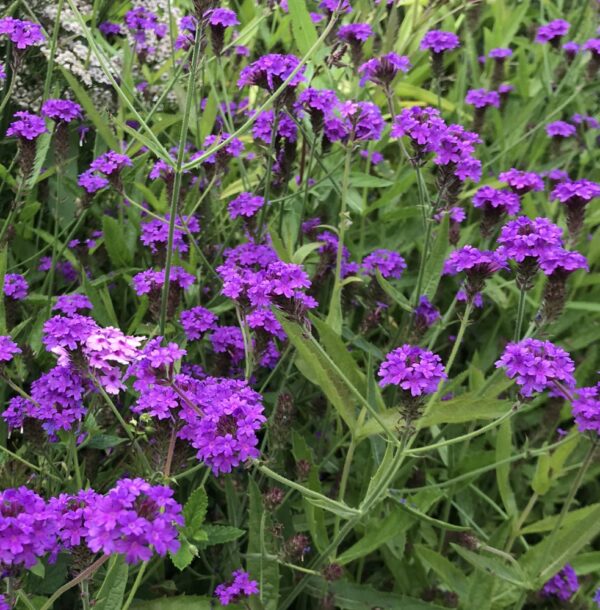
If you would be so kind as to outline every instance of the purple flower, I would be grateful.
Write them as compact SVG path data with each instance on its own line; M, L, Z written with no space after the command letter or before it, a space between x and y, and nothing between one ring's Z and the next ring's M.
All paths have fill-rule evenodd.
M362 268L364 273L374 276L378 270L384 278L390 278L399 279L406 268L406 263L404 259L401 255L394 251L382 249L378 249L373 252L364 258Z
M442 118L438 109L431 107L426 107L412 106L402 110L400 114L394 117L394 121L391 131L391 137L397 137L407 136L413 141L413 145L423 148L432 144L439 133L446 129L446 125Z
M317 132L321 129L323 121L324 115L330 115L333 109L339 105L339 101L335 92L327 89L315 89L309 87L300 93L295 108L299 115L301 110L305 110L310 115L314 130Z
M419 298L419 303L414 310L414 314L417 326L425 329L428 328L441 318L441 315L438 309L432 305L427 296L423 295Z
M384 87L389 86L396 75L398 71L408 72L411 66L409 58L405 56L401 56L394 53L389 53L378 58L374 58L364 63L358 69L358 73L362 76L359 82L360 86L364 86L368 80Z
M150 269L139 273L132 277L132 284L136 293L140 296L150 293L151 290L162 289L165 274L163 270L155 271ZM195 280L194 276L188 273L182 268L178 266L172 266L170 276L170 283L184 290L189 289Z
M556 383L560 383L569 388L575 385L573 374L575 367L571 358L566 351L550 342L529 338L516 343L508 343L502 356L495 364L497 368L504 368L507 376L512 379L521 387L520 391L523 396L530 397L535 393L547 390L556 390Z
M553 169L546 174L550 181L555 182L562 182L566 180L569 180L569 176L567 172L563 170L557 169Z
M187 310L182 311L180 315L180 321L185 333L186 337L189 341L197 340L201 338L206 331L214 329L217 321L217 316L209 310L201 306L197 306Z
M329 13L333 13L338 10L341 12L348 13L352 12L352 8L349 0L321 0L319 4L319 8L328 11Z
M38 494L23 486L16 489L10 488L0 491L0 530L2 534L0 538L0 563L4 568L19 567L31 568L42 557L55 548L56 540L56 524L53 513Z
M272 138L272 133L274 118L274 112L270 110L259 113L253 126L252 131L253 137L262 141L266 144L270 145ZM277 123L277 132L276 137L285 139L289 142L295 142L297 138L297 127L294 121L286 114L279 113Z
M572 413L579 431L583 433L587 431L591 431L600 434L600 386L597 385L592 387L585 387L577 389L572 404Z
M82 115L82 109L80 105L70 100L56 99L48 99L42 106L41 113L45 116L58 122L68 123L76 119L81 119Z
M488 57L497 60L502 61L509 57L511 57L513 53L510 48L494 48L488 53Z
M245 349L242 330L236 326L216 326L210 336L210 341L214 352L227 354L233 364L237 364L243 360L245 356Z
M489 106L493 106L499 109L500 103L500 97L497 91L489 91L483 88L478 89L473 89L469 90L465 98L465 102L478 108L485 108Z
M514 90L514 86L510 84L504 83L498 86L498 93L499 93L502 99L504 99L510 93Z
M15 354L18 354L22 351L12 339L8 336L0 336L0 362L8 362L12 360Z
M562 245L562 229L543 216L532 220L525 216L521 216L516 219L507 223L502 229L498 241L502 247L502 254L509 259L513 259L519 263L524 261L526 257L537 258L543 257L548 250Z
M499 175L499 180L509 185L512 190L519 195L523 195L531 191L535 192L544 190L544 184L542 179L537 173L521 171L514 168L504 172Z
M0 35L7 35L11 41L15 44L18 49L25 49L30 46L41 44L45 39L40 25L29 21L25 21L8 16L0 19Z
M337 34L340 39L346 42L353 43L364 43L369 38L374 35L372 28L368 23L356 23L352 24L342 25L338 30Z
M225 583L218 585L215 589L215 596L217 596L221 605L225 606L238 601L243 596L245 597L258 594L259 592L258 582L251 579L248 573L240 569L232 572L233 581L226 584Z
M380 110L373 102L346 102L340 105L339 110L341 115L345 121L347 131L353 133L355 140L380 140L385 124Z
M385 359L380 368L378 373L381 378L379 385L383 387L390 385L396 385L408 392L414 397L434 393L441 381L447 377L440 357L432 352L416 346L406 344L387 354Z
M23 300L27 295L29 287L25 278L20 274L7 273L4 278L4 295L14 300Z
M94 552L101 551L106 554L116 553L125 555L126 561L131 564L150 560L154 552L161 556L165 556L167 552L176 553L179 547L177 526L183 526L182 508L172 497L174 492L166 486L153 486L142 479L126 479L119 480L106 495L98 497L85 511L85 526L88 531L88 546Z
M210 9L205 15L210 26L224 28L232 27L240 24L235 11L225 8Z
M474 275L484 278L488 277L497 271L506 268L506 263L502 256L493 251L482 251L470 245L467 245L457 250L453 251L444 263L443 272L444 275L456 275L464 271L468 275Z
M249 459L256 459L259 455L257 433L266 419L263 413L262 397L248 386L245 381L229 379L209 378L195 383L194 402L195 410L189 408L180 415L187 423L181 431L181 437L189 441L194 448L198 450L197 457L206 463L212 470L214 474L227 473Z
M576 134L576 128L575 126L563 121L556 121L546 125L545 130L548 136L554 138L568 138Z
M589 51L592 55L596 57L600 57L600 38L596 38L594 39L590 39L585 42L582 48L585 50Z
M50 498L48 505L55 516L58 529L57 534L60 549L69 551L85 543L88 535L88 530L85 524L85 514L87 510L94 506L94 502L101 496L91 489L80 491L74 495L63 493L56 497Z
M140 241L154 253L166 251L168 243L170 214L166 213L165 220L154 219L141 225ZM190 233L196 233L200 231L200 226L198 220L193 216L175 217L175 225L172 244L173 250L183 254L187 252L189 248L186 240L187 236L187 232L177 227L187 227Z
M426 33L420 44L420 48L423 50L430 50L432 53L437 54L458 48L460 45L459 37L452 33L438 30L431 30Z
M6 70L4 64L0 63L0 80L5 80L6 78Z
M224 166L231 157L239 157L244 148L242 141L237 138L234 138L226 144L226 145L204 159L202 163L206 165L214 165L218 163ZM211 134L204 139L203 144L204 150L199 151L191 156L191 161L206 153L211 147L219 145L230 137L230 133L223 132L218 135Z
M571 565L567 564L564 568L543 585L542 593L544 597L555 597L563 601L567 601L576 593L579 588L579 583L575 572Z
M539 259L539 266L542 272L547 276L559 273L562 275L566 275L580 269L588 269L587 259L581 253L574 251L568 251L559 246L545 251Z
M545 25L539 27L537 31L535 41L542 44L549 42L556 43L562 37L568 33L570 26L569 22L561 19L556 19Z
M242 70L237 83L239 87L255 85L261 88L267 89L271 93L280 87L292 74L299 67L300 61L295 55L269 54L260 58ZM304 71L304 66L297 71L288 84L288 87L295 87L305 80L303 75Z
M120 172L124 167L134 165L128 156L111 150L94 160L90 165L90 170L97 171L107 176Z
M243 192L228 204L228 211L231 218L234 219L240 216L249 218L255 215L257 211L261 209L265 203L263 197L253 195L252 193L247 192Z
M60 311L68 316L76 314L80 310L90 310L94 307L88 297L82 294L69 294L67 295L62 295L58 297L56 302L52 309Z
M106 37L113 36L122 35L121 25L120 24L107 21L101 23L98 27L99 31Z
M500 189L496 189L489 186L484 186L477 190L472 200L474 207L483 209L490 208L498 210L509 215L514 215L518 213L520 209L520 200L518 195L510 191Z
M579 52L580 46L579 44L573 41L568 41L562 45L562 49L564 50L567 55L573 57Z
M10 125L6 133L7 136L25 139L30 141L35 139L42 134L48 131L44 121L41 117L24 111L19 111L14 114L15 119Z
M563 205L574 205L587 204L593 199L600 196L600 185L588 180L582 179L580 180L564 180L555 186L551 193L551 199L560 201Z
M109 180L103 176L99 176L94 173L93 170L88 170L79 175L78 180L78 185L85 189L90 195L108 186L109 184Z

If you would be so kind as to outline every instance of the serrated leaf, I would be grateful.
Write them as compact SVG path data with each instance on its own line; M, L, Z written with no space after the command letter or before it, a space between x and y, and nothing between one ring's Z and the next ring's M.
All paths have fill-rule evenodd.
M185 504L183 510L183 514L185 521L184 532L191 538L195 536L197 532L201 529L205 519L208 505L208 497L203 486L194 490Z
M311 19L305 0L288 0L288 7L291 20L294 37L296 44L302 55L306 55L318 39L316 28Z
M95 610L121 610L128 577L129 568L123 555L113 555L109 561L107 572L100 589L95 597Z
M126 237L121 224L114 218L104 215L102 221L104 243L110 259L113 264L118 267L130 266L132 262L132 253L128 250Z
M214 524L205 524L203 530L206 536L206 539L202 545L202 547L228 543L236 540L245 534L245 530L240 529L232 526L226 526Z
M197 547L189 542L186 536L180 533L179 539L180 543L180 547L176 553L169 553L172 563L181 571L188 567L197 555L198 553Z

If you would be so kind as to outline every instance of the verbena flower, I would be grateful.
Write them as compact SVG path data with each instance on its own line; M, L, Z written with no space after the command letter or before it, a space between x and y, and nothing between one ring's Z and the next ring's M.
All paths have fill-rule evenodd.
M533 191L535 192L544 190L544 184L542 179L537 173L518 170L512 167L510 170L503 172L499 175L499 180L509 185L512 190L519 195L523 195L526 193Z
M478 108L484 108L491 106L499 108L500 104L500 95L495 91L489 91L483 87L479 89L472 89L468 91L465 98L465 102Z
M410 393L414 397L434 393L437 389L440 382L447 377L440 357L432 352L416 346L406 344L388 353L378 372L380 379L379 386L395 385Z
M0 491L0 565L5 569L21 567L30 568L42 557L55 548L56 540L56 524L53 512L39 495L23 486L16 489L11 488Z
M555 186L551 193L551 199L557 200L565 206L567 219L567 224L571 241L575 242L579 236L584 224L585 216L585 209L588 203L593 199L600 196L600 185L594 182L583 179L581 180L563 180Z
M233 10L225 8L215 8L217 9L212 9L205 13L205 17L209 25L223 28L232 27L240 24L236 14Z
M228 211L231 218L234 219L241 216L248 218L250 218L256 214L263 206L265 202L263 197L253 195L252 193L244 192L232 200L228 205Z
M375 34L369 23L355 23L353 24L341 25L337 32L337 36L342 40L349 43L363 43Z
M4 278L4 287L3 289L4 295L13 300L24 300L27 296L29 287L25 278L20 274L7 273Z
M559 40L568 33L570 26L569 22L561 19L557 19L539 27L536 33L535 41L542 44L550 42L554 44L558 44Z
M546 275L552 275L558 272L567 274L579 269L588 269L586 258L581 253L574 251L568 251L560 247L556 247L547 250L539 257L539 266L542 272Z
M300 61L295 55L271 54L263 56L242 70L237 83L239 87L254 85L267 90L272 93L277 89L291 76L295 69L299 66ZM305 80L303 75L305 69L304 66L289 80L288 87L293 88Z
M529 397L536 393L548 390L556 390L556 382L560 383L569 388L575 385L573 374L575 367L571 358L567 352L549 341L528 338L519 342L507 344L503 354L499 360L495 362L497 368L504 368L507 376L515 381L520 387L520 391L523 396Z
M444 275L456 275L464 271L467 278L465 286L468 297L472 298L482 290L485 280L499 270L507 268L506 262L503 256L497 252L491 251L482 251L470 245L467 245L457 250L453 251L444 263L443 272Z
M380 140L385 124L380 109L372 102L348 102L342 103L339 107L340 114L344 120L344 124L346 131L344 138L352 134L354 139L358 141L373 140Z
M252 133L254 138L260 140L269 146L271 144L274 119L274 111L262 111L258 116L252 128ZM277 128L276 139L284 139L290 142L295 142L297 138L297 127L295 123L290 117L280 112L277 119Z
M514 215L518 213L520 209L520 198L513 192L501 189L496 189L489 186L485 186L478 189L473 197L472 201L475 208L481 208L485 211L487 209L494 209L502 213L509 215Z
M157 271L150 269L139 273L132 277L132 284L136 293L140 296L147 294L156 289L161 289L164 283L165 275L164 269ZM185 290L189 289L195 280L195 277L178 266L172 266L170 274L170 284Z
M600 38L593 38L588 40L583 44L582 49L590 52L594 57L600 57Z
M577 388L572 403L572 413L579 431L582 433L590 431L600 435L600 385L590 387Z
M502 61L513 55L513 51L509 48L494 48L488 53L488 57L495 60Z
M234 365L239 363L245 358L245 348L242 330L237 326L217 326L212 331L209 338L214 352L219 353L227 354Z
M568 138L576 134L576 127L564 121L556 121L546 125L545 130L548 136L554 138Z
M388 87L396 75L400 71L407 73L411 66L409 58L405 56L401 56L395 53L388 53L378 58L374 58L364 63L358 68L358 72L361 76L359 84L363 87L367 81L371 81L383 87Z
M126 167L131 167L133 164L130 158L126 155L111 150L101 155L90 164L90 169L101 173L107 176L111 176L111 175L119 172Z
M554 576L550 580L546 582L542 589L542 594L546 597L555 597L563 601L567 601L576 593L579 588L579 584L577 576L571 565L567 564Z
M59 122L67 123L82 118L82 109L80 105L70 100L60 99L48 99L42 106L41 111L42 115Z
M92 170L88 170L79 175L78 180L78 185L82 187L90 194L92 194L106 187L110 184L108 179L103 176L99 176Z
M100 495L92 489L88 489L80 491L74 495L63 493L56 497L50 498L48 502L48 506L55 517L57 526L57 536L60 550L70 551L86 543L88 533L88 529L85 525L85 517L86 511L93 507Z
M168 244L170 215L171 214L167 213L164 220L154 219L140 225L141 232L140 237L140 241L154 253L165 252ZM187 234L183 229L177 228L183 226L187 228L191 234L200 232L200 225L196 217L192 216L176 216L172 244L173 251L176 251L182 254L186 253L189 249L187 242Z
M215 589L215 596L218 597L220 604L225 606L240 600L240 598L258 594L259 592L258 582L250 579L249 574L243 570L239 569L232 573L233 582L225 583L218 585Z
M352 7L349 0L321 0L319 4L319 8L325 10L331 14L337 10L344 13L348 13L352 12Z
M172 497L174 492L166 486L152 485L140 478L132 479L120 479L106 495L98 497L85 511L85 526L88 530L87 539L88 546L93 552L116 553L124 555L129 564L151 560L153 552L164 557L168 552L175 553L179 548L177 527L184 524L181 507Z
M19 111L14 114L13 118L16 119L9 126L6 135L10 137L17 137L24 140L33 141L42 134L47 132L46 124L41 117L25 111Z
M399 279L406 268L406 263L403 257L398 253L394 251L383 249L377 249L364 258L362 266L363 272L369 275L375 275L378 270L385 279L390 278Z
M431 30L426 33L420 44L420 48L423 50L430 50L433 54L438 54L458 48L460 44L459 38L454 33L437 30Z
M0 35L6 35L15 44L17 48L22 50L32 46L36 46L46 41L40 25L26 20L21 20L8 16L0 19Z
M14 355L19 354L22 350L18 346L11 338L10 336L4 336L0 335L0 362L8 362L13 359Z
M513 259L518 262L523 262L527 257L536 258L542 257L548 250L562 245L562 229L544 217L539 217L533 220L521 215L516 219L508 222L502 229L498 241L502 247L502 254L509 259Z
M120 24L112 22L106 21L99 24L98 29L105 37L121 35L123 32Z
M90 310L94 307L87 296L82 294L69 294L67 295L60 295L57 300L52 309L59 311L67 315L72 315L76 314L81 310Z
M179 20L179 28L180 32L175 41L175 49L179 49L188 50L194 41L197 21L195 17L191 15L186 15Z
M209 310L201 306L197 306L187 310L182 311L180 315L180 321L185 333L187 339L191 341L200 339L206 332L213 329L217 321L217 316Z
M419 302L416 308L414 309L415 323L418 328L425 330L434 324L438 320L442 317L439 311L429 300L424 294L419 298Z

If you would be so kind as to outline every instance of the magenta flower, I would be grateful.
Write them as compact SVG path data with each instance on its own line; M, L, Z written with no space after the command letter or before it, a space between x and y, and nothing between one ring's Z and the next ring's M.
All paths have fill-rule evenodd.
M165 274L164 270L156 271L150 269L139 273L132 277L132 284L136 293L140 296L150 293L153 290L162 289ZM178 266L172 266L170 274L170 284L185 290L189 289L195 281L195 276L191 275L182 268Z
M404 259L401 255L394 251L383 249L378 249L373 252L364 258L362 268L364 273L374 276L378 270L381 273L382 277L387 278L399 279L406 268L406 263Z
M433 54L438 54L458 48L460 45L459 37L452 33L438 30L431 30L425 34L420 44L420 48L423 50L430 50Z
M564 121L556 121L546 125L545 130L548 136L554 138L568 138L576 134L576 127Z
M559 246L545 251L539 259L539 266L541 270L545 275L550 276L556 274L567 275L579 269L588 269L588 265L585 256L576 251L568 251Z
M319 8L325 10L330 13L334 13L335 11L339 11L344 13L348 13L352 12L352 8L349 0L321 0L319 4Z
M56 99L49 99L42 105L41 114L58 122L68 123L76 119L81 119L82 115L82 109L80 105L70 100Z
M535 41L542 44L550 42L553 44L558 44L559 40L568 33L570 26L569 22L561 19L556 19L545 25L539 27L537 31Z
M88 297L82 294L70 294L66 295L62 295L58 297L56 302L52 309L57 310L67 315L72 315L76 314L81 310L90 310L94 307Z
M573 205L586 204L595 198L600 197L600 184L584 179L579 180L564 180L555 186L551 193L551 199L556 200L567 206Z
M17 49L23 50L30 46L38 45L44 42L45 38L42 32L41 26L30 21L25 21L8 16L0 19L0 35L6 35L16 45Z
M509 343L506 347L502 356L495 364L497 368L504 368L507 376L515 381L520 387L520 391L523 396L529 397L536 393L548 390L557 390L557 382L569 388L574 387L575 381L573 374L575 367L571 358L567 352L549 341L528 338L516 343Z
M419 302L417 306L414 310L415 322L417 327L424 329L428 328L441 318L441 315L439 311L429 300L424 294L419 298Z
M98 28L101 33L106 37L121 35L122 33L121 24L106 21L99 24Z
M544 597L554 597L564 601L568 600L576 593L579 588L579 584L577 576L571 565L567 564L564 568L543 585L542 593Z
M8 336L0 336L0 361L2 363L11 361L13 359L14 355L18 354L22 351L14 341Z
M575 395L572 404L572 413L579 431L583 433L587 431L591 431L600 434L600 386L578 388L575 392Z
M596 57L600 57L600 38L596 38L594 39L590 39L585 42L582 48L585 50L589 51L592 55Z
M573 41L568 41L562 45L562 48L568 57L572 58L578 53L580 49L580 45Z
M165 220L154 219L141 225L140 241L154 253L165 252L168 242L170 214L166 213ZM189 247L187 241L187 233L179 227L186 227L191 234L200 232L200 226L196 217L181 216L177 216L175 220L175 225L172 244L173 250L183 254L189 251Z
M48 131L44 121L41 117L24 111L19 111L14 114L15 119L9 126L6 135L10 137L17 137L26 140L31 141Z
M220 604L225 606L237 602L243 597L247 597L253 595L257 595L259 592L258 582L251 579L248 573L240 569L232 572L233 581L229 583L225 583L218 585L215 589L215 596L218 597Z
M90 165L90 170L97 171L107 176L120 172L124 168L128 166L131 167L133 164L131 160L128 156L111 150L94 160Z
M411 66L409 58L405 56L401 56L394 53L389 53L378 58L374 58L361 65L358 69L358 73L361 75L360 86L364 86L367 81L371 81L381 86L385 87L389 86L396 75L400 71L407 73Z
M544 184L542 179L537 173L522 171L512 168L510 170L503 172L499 175L499 180L509 185L512 190L519 195L524 195L524 194L532 191L536 192L544 190Z
M378 373L381 378L379 385L383 387L390 385L396 385L408 392L413 397L434 393L441 381L447 377L440 357L432 352L419 347L406 344L387 354L385 359L380 368Z

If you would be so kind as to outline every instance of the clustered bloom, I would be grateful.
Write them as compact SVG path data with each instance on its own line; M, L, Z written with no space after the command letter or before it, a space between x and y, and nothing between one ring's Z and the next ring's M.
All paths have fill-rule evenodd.
M153 291L162 289L165 278L165 274L164 270L155 271L150 269L137 274L132 277L132 284L136 293L139 297L145 294L149 294ZM177 266L172 266L170 272L170 284L185 290L189 289L194 282L195 277L186 271L181 267Z
M0 335L0 362L8 362L12 360L15 354L21 353L21 349L17 345L9 336L4 336Z
M56 302L52 309L57 310L68 316L77 314L81 310L90 310L94 307L87 296L82 294L69 294L67 295L62 295L58 297Z
M547 43L549 42L555 45L559 43L560 39L567 34L570 28L570 24L566 21L561 19L557 19L539 27L537 31L535 41L538 43Z
M600 196L600 185L594 182L584 179L571 181L567 179L560 182L555 186L551 193L551 199L557 200L565 206L567 219L567 224L571 240L575 241L578 237L583 227L585 216L585 209L587 205L591 200Z
M558 573L545 583L542 590L542 594L546 597L555 597L563 601L567 601L576 593L579 588L579 584L577 576L571 565L567 564Z
M512 191L519 195L523 195L532 191L536 192L544 190L544 184L542 178L534 172L527 172L512 168L509 170L504 172L499 175L499 180L509 185Z
M580 432L591 431L600 434L600 385L589 387L578 388L572 401L572 413L578 428Z
M383 249L378 249L367 256L363 261L362 269L365 274L374 276L378 270L381 273L382 277L387 278L399 279L406 268L406 263L403 257L397 252Z
M251 596L259 593L258 581L250 580L249 574L240 568L232 573L233 581L226 584L225 583L218 585L215 589L215 596L217 596L221 605L228 605L236 602L243 596Z
M434 54L438 54L458 48L460 44L459 38L454 33L438 30L431 30L425 34L420 44L420 48L423 50L429 50Z
M243 192L228 204L228 210L231 220L241 216L248 218L250 218L256 214L256 212L262 208L265 202L263 197L257 196L247 192Z
M466 103L477 108L485 108L489 106L493 106L499 109L500 103L500 97L497 91L489 91L483 87L479 89L472 89L468 91L465 100Z
M187 310L183 310L180 315L180 321L185 333L187 339L191 341L199 339L208 331L214 328L217 321L217 316L209 310L201 306L197 306Z
M355 23L343 25L338 29L337 35L342 40L349 43L363 43L375 34L369 23Z
M545 129L548 136L554 138L568 138L576 134L576 127L564 121L559 120L546 125Z
M501 245L501 252L507 259L513 259L518 262L522 262L527 258L540 258L550 249L562 245L562 229L543 216L533 219L521 216L509 222L502 229L498 241Z
M170 215L167 213L164 221L160 219L154 219L148 222L140 224L141 229L140 240L145 246L149 247L152 253L165 252L168 244ZM187 234L181 227L186 227L190 233L196 233L200 231L200 226L196 216L176 216L172 245L173 250L183 254L187 252L189 247L186 241Z
M70 100L58 99L49 99L42 105L41 112L43 115L58 122L68 123L77 119L81 119L82 115L82 109L80 105Z
M85 523L87 530L87 542L90 549L95 552L101 551L106 554L116 553L125 555L126 561L132 563L149 560L154 552L162 556L169 552L176 553L179 547L177 526L184 525L181 506L172 498L174 492L166 486L153 486L142 479L121 479L106 495L100 496L86 512Z
M488 53L488 57L495 60L502 61L509 57L511 57L513 53L510 48L494 48Z
M431 326L442 317L439 311L429 300L424 294L419 298L419 302L417 306L414 310L415 322L417 328L423 331Z
M444 263L443 274L448 275L456 275L464 271L467 278L465 288L468 299L472 299L480 292L483 287L485 280L498 270L503 269L507 267L504 257L497 252L491 251L482 251L470 245L467 245L457 250L453 251Z
M520 199L515 193L501 189L496 189L489 186L485 186L478 189L472 200L475 208L482 208L484 211L488 209L495 209L502 213L509 215L514 215L518 213L520 209Z
M42 43L45 39L40 25L26 20L21 20L8 16L0 19L0 35L6 35L16 45L17 49L23 50L30 46L38 45Z
M411 397L416 397L435 392L440 382L447 377L440 357L432 352L416 346L406 344L388 353L378 372L381 379L379 386L395 385L410 393Z
M374 58L364 63L357 69L361 77L359 82L360 86L364 86L367 81L371 81L383 87L388 87L398 72L399 71L407 73L411 66L409 58L392 52L384 55L378 58Z
M129 166L130 168L133 164L130 158L126 155L111 150L97 158L90 164L90 168L78 176L78 184L84 188L90 195L109 185L110 180L116 181L121 170Z
M290 77L287 87L294 88L304 81L304 65L299 70L300 61L295 55L275 54L268 54L263 56L248 66L242 69L237 83L239 87L254 85L267 90L272 93L277 89Z
M46 124L41 117L25 111L19 111L14 114L15 119L9 126L6 135L10 137L17 137L23 140L33 141L42 134L47 132Z
M531 338L527 338L519 342L508 344L499 360L495 363L497 368L504 368L508 377L515 380L523 396L530 397L535 393L547 390L557 391L557 384L561 384L568 388L574 387L575 381L573 376L574 364L570 356L566 351L550 342Z
M4 287L3 289L4 295L14 300L23 300L27 295L29 286L25 278L20 274L9 274L11 273L5 275L4 280Z

